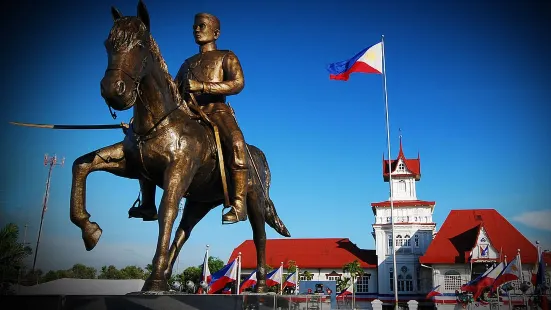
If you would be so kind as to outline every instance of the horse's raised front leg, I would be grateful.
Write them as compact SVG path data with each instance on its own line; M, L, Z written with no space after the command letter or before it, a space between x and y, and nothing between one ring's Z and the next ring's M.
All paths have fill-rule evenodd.
M165 272L166 278L169 279L172 275L173 267L179 254L181 249L186 241L188 240L195 225L200 222L209 211L221 203L212 203L198 202L187 199L183 211L182 218L169 251L169 264L167 269Z
M197 169L198 165L188 158L180 158L166 169L164 179L164 190L159 209L158 219L159 229L159 233L156 251L152 262L153 268L152 272L145 282L142 291L164 291L168 290L168 283L165 274L168 264L170 239L174 222L178 212L178 205L181 198L189 186Z
M123 150L122 142L88 153L78 158L74 162L72 168L72 183L70 205L70 218L72 222L82 230L82 236L86 250L90 251L95 247L101 236L102 231L97 223L89 221L90 215L86 209L86 181L87 177L91 172L98 171L104 171L109 172L118 176L129 178L137 178L137 176L127 165Z
M258 186L250 186L247 196L247 211L249 215L249 219L253 232L253 240L255 245L257 256L257 283L255 287L255 292L260 293L265 292L267 288L266 285L266 258L265 254L266 246L266 237L264 213L262 211L264 208L262 193L254 189Z

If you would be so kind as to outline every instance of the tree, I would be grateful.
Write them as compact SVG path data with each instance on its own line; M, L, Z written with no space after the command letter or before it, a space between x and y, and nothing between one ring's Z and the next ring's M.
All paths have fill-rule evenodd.
M119 275L120 279L144 279L144 276L146 272L141 267L134 265L130 265L132 266L127 266L119 270Z
M202 268L198 266L190 266L184 270L181 277L184 283L188 282L186 281L191 281L196 285L200 284L202 272Z
M351 278L349 277L344 277L341 279L340 277L337 281L337 286L336 288L338 292L342 292L343 291L349 287Z
M13 223L9 223L0 230L0 283L2 282L17 283L19 272L23 267L23 261L27 256L31 255L32 251L30 247L26 246L18 241L19 233L19 229L17 225Z
M209 257L208 262L209 269L211 273L214 273L218 271L223 268L226 264L220 259L216 257L211 257L213 256ZM197 266L202 269L203 265L202 263L201 265Z
M355 283L356 278L363 275L364 273L364 271L360 264L358 260L354 260L353 262L348 263L343 266L343 272L348 273L349 273L354 280Z
M119 270L113 265L109 265L111 266L103 266L98 277L100 279L119 279L121 278L121 274Z
M352 281L352 285L356 284L357 277L364 275L364 271L360 264L358 260L354 260L353 262L348 263L343 266L343 272L347 272L351 275ZM355 305L355 290L353 290L352 306L354 309Z
M68 270L69 276L67 276L68 278L85 279L95 279L96 277L97 270L93 267L89 267L85 265L77 263L78 264L73 265L71 269Z

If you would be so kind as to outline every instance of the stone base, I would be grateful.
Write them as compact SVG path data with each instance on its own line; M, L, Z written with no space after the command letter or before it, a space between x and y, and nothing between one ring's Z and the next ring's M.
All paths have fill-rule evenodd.
M153 310L159 309L168 310L192 310L201 309L238 310L247 309L264 310L281 308L288 309L288 301L278 295L196 295L168 292L137 292L124 295L101 296L89 295L30 295L0 296L0 309L11 310L9 309L72 310Z

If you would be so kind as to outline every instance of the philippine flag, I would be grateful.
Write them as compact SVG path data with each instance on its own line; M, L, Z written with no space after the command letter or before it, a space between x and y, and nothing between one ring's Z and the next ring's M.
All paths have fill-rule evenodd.
M283 288L290 287L295 287L298 281L298 275L296 271L294 272L288 276L286 280L283 285Z
M353 283L351 283L347 288L336 296L337 300L339 298L343 298L348 295L351 295L353 291Z
M493 267L491 267L485 272L481 275L467 283L462 285L461 288L462 291L474 293L477 291L477 286L476 286L479 281L484 278L495 268Z
M439 285L435 287L427 294L426 299L431 299L433 297L442 295L441 291L440 290L441 285Z
M205 281L208 285L211 281L211 275L210 270L208 264L208 260L209 256L208 253L208 249L205 253L202 271L202 274L201 281ZM201 287L200 286L196 294L203 294L203 288Z
M247 279L244 280L241 284L239 289L239 293L242 293L243 291L244 290L250 287L251 287L255 286L257 282L256 271L256 270L249 275Z
M348 81L350 73L356 73L379 74L383 73L383 50L382 41L376 44L364 49L351 58L350 59L330 64L326 67L329 72L331 80L337 80Z
M279 268L267 274L266 285L269 287L277 285L281 283L282 281L282 271L283 271L282 267L279 267Z
M484 277L478 281L479 282L475 284L476 290L476 291L473 295L474 300L476 300L482 293L484 289L485 288L491 286L494 281L495 281L505 268L505 263L501 262L490 272Z
M498 277L495 280L492 285L492 290L496 290L496 288L503 284L514 280L521 279L521 270L519 266L518 256L512 261L511 261Z
M212 281L209 288L208 294L212 294L217 292L221 290L229 283L237 279L237 258L233 262L225 266L220 270L212 275Z

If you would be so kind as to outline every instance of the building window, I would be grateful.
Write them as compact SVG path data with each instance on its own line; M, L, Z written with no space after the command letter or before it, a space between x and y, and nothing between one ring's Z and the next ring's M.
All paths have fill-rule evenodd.
M397 247L401 247L402 246L402 242L403 240L401 235L397 235L396 238L396 245Z
M419 235L415 234L414 237L414 239L415 247L419 247Z
M405 167L404 163L401 162L398 166L398 170L399 172L403 172L405 171Z
M461 276L460 273L455 270L450 270L445 273L444 278L444 289L447 291L452 291L459 290L462 284Z
M404 180L400 180L398 183L398 191L404 193L406 192L406 184Z
M336 281L340 280L341 277L339 276L328 276L328 281Z
M359 293L368 293L369 291L368 283L369 279L369 277L367 276L362 276L357 278L356 287L356 292Z
M302 273L304 274L300 274L299 279L302 281L309 281L313 279L313 274L309 273L310 274L306 274Z
M403 242L403 245L409 247L411 246L411 237L409 235L405 235Z

